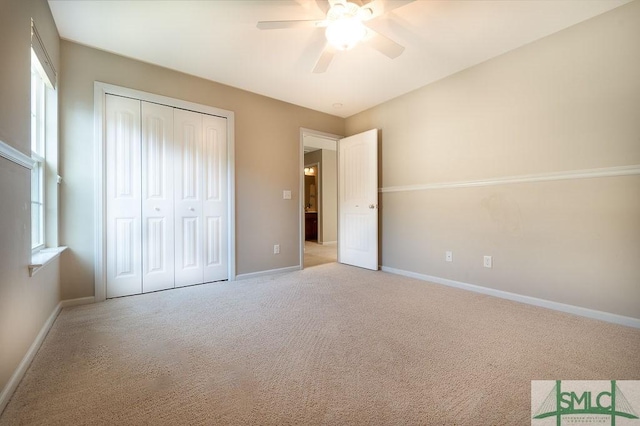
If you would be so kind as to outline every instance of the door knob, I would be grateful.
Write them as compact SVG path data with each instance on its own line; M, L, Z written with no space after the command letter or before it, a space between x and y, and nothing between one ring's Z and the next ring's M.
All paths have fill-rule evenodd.
M155 207L155 211L160 211L160 208L159 207Z
M375 209L375 205L374 204L370 204L369 207L369 209Z
M193 207L189 207L189 210L193 212L195 209Z

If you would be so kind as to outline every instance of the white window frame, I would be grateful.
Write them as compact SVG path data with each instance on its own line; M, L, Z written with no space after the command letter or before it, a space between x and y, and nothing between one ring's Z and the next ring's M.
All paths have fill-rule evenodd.
M67 247L58 246L58 185L61 181L58 171L58 101L56 88L57 76L55 68L45 48L32 19L31 24L31 91L30 95L31 125L31 157L26 157L19 164L31 169L31 202L32 214L29 220L31 224L31 239L32 251L31 262L28 266L30 277L61 254ZM4 148L0 142L1 151L11 151Z

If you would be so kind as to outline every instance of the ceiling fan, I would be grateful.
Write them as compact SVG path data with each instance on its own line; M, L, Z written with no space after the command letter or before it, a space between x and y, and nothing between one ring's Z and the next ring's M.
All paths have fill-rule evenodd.
M367 25L367 22L380 17L391 11L414 1L415 0L350 0L315 0L316 4L326 15L325 19L319 20L305 20L259 21L256 27L262 30L286 29L306 27L317 28L324 28L327 42L313 70L314 73L322 73L326 71L336 52L351 49L360 42L364 42L393 60L405 50L403 46L375 31Z

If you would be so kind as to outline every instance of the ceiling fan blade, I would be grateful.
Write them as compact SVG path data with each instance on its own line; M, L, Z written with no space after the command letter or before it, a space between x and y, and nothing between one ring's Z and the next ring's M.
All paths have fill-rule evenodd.
M377 32L369 28L368 30L371 35L367 42L374 48L389 58L394 59L402 54L405 48L401 45Z
M263 30L279 29L302 28L317 28L321 27L326 26L326 20L289 20L287 21L259 21L257 24L257 28Z
M312 72L315 73L324 73L328 68L336 52L334 48L327 43L320 56Z

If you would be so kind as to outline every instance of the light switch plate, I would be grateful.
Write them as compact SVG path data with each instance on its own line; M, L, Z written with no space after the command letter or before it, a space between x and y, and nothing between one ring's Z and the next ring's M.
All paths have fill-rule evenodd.
M284 190L283 193L283 199L291 199L292 197L291 190Z

